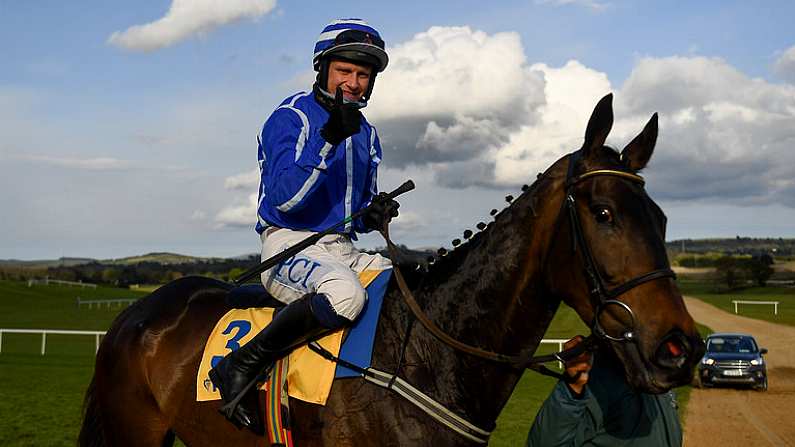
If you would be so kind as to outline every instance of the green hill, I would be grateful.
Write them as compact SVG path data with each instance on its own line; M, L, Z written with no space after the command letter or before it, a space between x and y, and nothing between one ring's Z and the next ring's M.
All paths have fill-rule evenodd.
M147 262L155 263L164 265L181 264L204 262L221 262L225 258L209 257L197 257L172 253L162 252L155 252L142 255L115 259L110 259L98 261L102 264L111 265L129 265Z

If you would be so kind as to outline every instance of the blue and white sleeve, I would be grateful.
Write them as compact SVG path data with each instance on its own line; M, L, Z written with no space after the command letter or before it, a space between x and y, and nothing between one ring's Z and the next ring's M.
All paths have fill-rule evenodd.
M374 197L378 194L377 177L377 170L381 162L382 150L379 139L377 135L375 127L371 127L369 150L370 158L365 184L367 187L363 194L362 201L362 207L368 206L372 201ZM354 221L354 228L357 233L366 233L373 230L365 227L361 218Z
M268 203L282 212L289 213L302 209L326 178L326 158L330 156L333 146L328 143L315 132L313 137L308 121L303 113L296 109L284 107L276 110L267 121L262 129L260 150L264 152L268 168L262 171L262 183L265 187Z

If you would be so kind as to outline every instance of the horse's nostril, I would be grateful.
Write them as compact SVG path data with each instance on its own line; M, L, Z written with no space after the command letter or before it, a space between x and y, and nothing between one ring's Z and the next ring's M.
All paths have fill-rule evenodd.
M670 354L675 357L679 357L684 354L683 347L677 343L672 340L668 340L665 344Z
M673 333L667 336L661 343L658 348L655 357L655 362L660 366L664 368L677 369L683 368L688 359L690 348L689 344L683 334Z

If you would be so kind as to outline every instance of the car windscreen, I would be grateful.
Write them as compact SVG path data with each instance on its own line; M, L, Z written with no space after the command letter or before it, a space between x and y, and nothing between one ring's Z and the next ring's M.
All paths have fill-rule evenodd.
M707 344L707 352L714 353L753 353L758 351L757 347L753 339L748 337L709 337Z

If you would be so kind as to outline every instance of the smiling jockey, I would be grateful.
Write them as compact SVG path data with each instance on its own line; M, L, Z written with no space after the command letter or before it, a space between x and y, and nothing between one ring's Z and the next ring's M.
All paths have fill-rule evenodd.
M376 131L359 112L370 98L377 73L384 70L388 62L384 43L377 31L361 19L343 19L332 22L324 28L315 45L313 63L318 74L312 91L299 93L285 99L266 121L258 139L260 179L257 232L261 235L263 261L373 203L372 211L340 228L338 233L325 236L313 245L261 275L262 282L271 295L288 305L276 313L272 323L239 349L229 354L211 370L210 377L226 403L230 402L263 370L295 347L332 330L346 326L355 320L364 307L366 296L357 274L366 269L378 270L390 267L389 259L360 252L352 245L357 233L370 232L397 215L398 203L377 192L377 169L383 155ZM251 427L257 412L239 404L228 417L238 425Z

